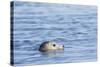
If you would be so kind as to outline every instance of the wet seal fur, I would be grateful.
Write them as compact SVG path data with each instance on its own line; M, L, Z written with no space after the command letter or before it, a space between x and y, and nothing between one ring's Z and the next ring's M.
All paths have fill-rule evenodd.
M44 42L40 45L39 50L40 51L44 52L54 50L63 50L64 49L64 45L60 45L54 42L50 41L46 41Z

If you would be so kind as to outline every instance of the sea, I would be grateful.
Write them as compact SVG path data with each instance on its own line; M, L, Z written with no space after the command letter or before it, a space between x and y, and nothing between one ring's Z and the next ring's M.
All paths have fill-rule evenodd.
M11 61L13 65L34 65L51 64L70 63L82 62L86 62L97 61L97 6L93 5L84 5L66 4L51 3L35 2L29 2L13 1L15 2L11 2ZM49 52L43 52L39 51L40 44L46 41L51 41L64 45L64 50L61 50Z

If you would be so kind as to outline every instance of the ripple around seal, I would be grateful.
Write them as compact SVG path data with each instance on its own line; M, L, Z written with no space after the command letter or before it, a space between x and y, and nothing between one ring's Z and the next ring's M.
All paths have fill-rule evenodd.
M43 64L60 63L66 63L90 61L96 61L97 57L97 36L96 38L97 30L97 23L96 25L97 19L97 8L96 6L74 5L58 4L40 3L21 2L14 1L14 16L11 16L14 18L13 25L14 25L13 32L13 41L12 39L14 49L12 51L14 54L14 63L15 65L20 64L24 65L29 64ZM45 41L49 41L48 40L56 42L64 45L64 50L61 52L51 53L53 52L46 53L42 53L38 51L40 44Z

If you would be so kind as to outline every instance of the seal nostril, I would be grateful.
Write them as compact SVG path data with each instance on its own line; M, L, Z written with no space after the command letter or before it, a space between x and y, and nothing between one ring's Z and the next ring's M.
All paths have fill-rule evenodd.
M64 48L64 45L63 46Z

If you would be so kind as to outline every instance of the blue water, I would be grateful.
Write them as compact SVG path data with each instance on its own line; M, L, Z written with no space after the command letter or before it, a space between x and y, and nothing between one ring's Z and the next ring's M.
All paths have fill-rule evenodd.
M96 51L97 45L97 36L96 38L97 32L97 12L97 7L95 6L76 5L67 4L57 4L43 3L33 2L35 3L27 2L21 2L15 1L14 4L14 13L12 17L13 17L13 45L14 51L13 49L14 57L14 65L21 65L34 64L45 64L64 63L80 62L91 61L96 61L97 55ZM64 45L64 49L63 51L49 52L45 52L45 53L38 51L40 44L45 41L53 41Z

